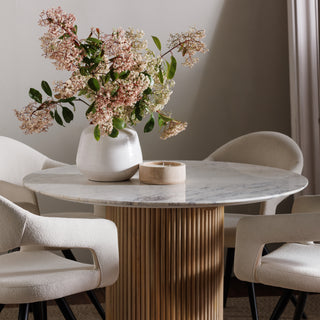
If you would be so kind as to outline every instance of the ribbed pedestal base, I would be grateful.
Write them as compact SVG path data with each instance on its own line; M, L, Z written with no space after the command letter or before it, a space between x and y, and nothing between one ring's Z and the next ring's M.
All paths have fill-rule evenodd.
M114 286L107 288L106 297L106 309L107 319L120 320L203 320L223 319L223 207L211 208L165 209L143 208L121 208L107 207L105 217L112 220L117 224L119 235L120 267L119 279Z

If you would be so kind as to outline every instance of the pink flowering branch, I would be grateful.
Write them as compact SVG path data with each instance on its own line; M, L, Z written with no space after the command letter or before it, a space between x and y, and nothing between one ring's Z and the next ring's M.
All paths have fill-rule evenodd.
M16 111L16 115L22 123L20 127L27 133L40 132L46 132L55 120L58 124L63 126L73 120L75 108L74 102L81 102L88 106L85 115L91 124L95 125L96 139L100 138L100 134L114 136L126 125L135 125L145 117L150 116L150 120L146 123L144 131L149 132L153 129L155 121L154 114L158 113L158 123L161 129L161 138L165 139L175 135L185 129L187 124L167 116L161 111L170 99L174 83L173 79L176 70L177 62L172 51L176 49L185 57L185 65L191 66L197 62L197 58L192 57L198 52L206 52L205 45L199 40L204 37L204 31L191 28L187 32L178 34L171 34L168 43L169 50L157 57L148 47L142 31L130 28L126 30L119 28L110 34L100 33L99 29L93 28L86 39L78 39L74 15L66 13L59 7L43 11L40 16L39 24L49 29L41 38L41 45L45 57L51 59L57 70L64 70L73 72L67 81L56 81L53 93L47 82L42 81L41 86L48 97L46 101L42 102L42 94L35 89L31 88L28 95L35 101L26 106L22 111ZM153 37L157 47L161 52L161 44L158 38ZM165 63L163 58L171 52L171 61ZM76 96L84 96L85 100Z
M173 50L180 46L181 46L187 42L191 40L186 40L184 41L179 43L167 51L163 54L161 55L161 59L162 58L169 53L172 53Z

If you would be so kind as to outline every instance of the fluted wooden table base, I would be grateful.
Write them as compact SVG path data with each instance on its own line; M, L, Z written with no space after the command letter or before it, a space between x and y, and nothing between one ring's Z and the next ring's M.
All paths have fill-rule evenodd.
M124 208L106 207L106 217L117 223L119 234L120 268L119 278L114 286L107 288L106 297L106 309L107 319L118 320L202 320L223 319L223 307L222 303L223 289L223 207L211 208L166 209L144 208Z

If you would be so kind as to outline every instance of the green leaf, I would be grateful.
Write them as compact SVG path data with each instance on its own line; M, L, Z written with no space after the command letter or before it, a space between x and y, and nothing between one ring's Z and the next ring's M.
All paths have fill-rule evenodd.
M97 141L101 140L100 139L100 130L99 125L96 125L94 129L94 136Z
M55 118L54 113L51 109L50 111L50 114L53 119Z
M94 70L95 72L95 70L99 64L100 63L95 63L93 59L93 63L88 69L89 73L92 73Z
M152 93L152 90L149 86L146 90L145 89L143 93L147 95Z
M84 63L89 64L91 63L91 59L87 58L89 57L84 57L83 60ZM88 50L87 46L83 46L86 51Z
M144 128L144 132L147 133L152 131L154 127L155 121L153 114L152 113L148 122L147 122Z
M174 56L171 56L171 62L168 72L168 76L167 74L168 79L172 79L174 77L176 70L177 62Z
M96 91L96 92L100 90L100 85L98 80L94 78L90 78L88 81L88 85L90 88L91 89L94 91Z
M136 103L135 110L135 115L138 120L141 121L143 118L141 114L141 110L139 104L137 105Z
M109 72L106 74L101 76L101 80L103 85L105 85L105 83L106 83L110 80L111 76L110 77L110 72Z
M96 110L95 109L95 102L93 102L89 107L86 112L86 116L87 115L92 112L94 114Z
M73 29L74 34L77 34L78 27L76 24Z
M90 37L86 39L86 42L89 43L102 44L102 41L98 39L93 37Z
M46 81L42 81L41 84L41 86L43 90L48 96L52 97L52 91L49 85Z
M95 67L99 66L98 65L102 60L102 58L100 57L95 57L93 60L93 61L96 66Z
M81 96L87 94L87 89L83 88L85 89L81 89L78 93L78 96Z
M163 75L161 68L160 67L159 72L158 74L160 83L163 84L164 80Z
M59 99L58 102L67 103L69 103L75 100L77 98L75 97L71 97L67 98Z
M163 115L159 113L158 114L158 123L159 127L161 127L165 125L172 120L172 119Z
M89 73L89 72L86 67L80 67L79 70L81 75L84 76L88 75Z
M121 130L125 128L126 126L126 125L125 121L119 118L113 118L113 127L115 127L117 129Z
M167 69L167 73L169 71L170 67L170 63L168 61L164 61L166 62Z
M152 38L159 51L161 51L161 43L159 39L155 36L152 36Z
M159 115L158 119L158 123L159 127L161 127L167 124L166 123Z
M62 107L62 114L64 119L66 123L70 123L73 120L74 116L72 111L66 107Z
M119 76L120 79L125 79L129 76L130 72L129 70L125 71L122 71Z
M109 81L111 77L110 72L108 72L105 76L105 82L108 82Z
M112 81L114 81L118 79L119 77L119 73L116 72L112 70L111 69L110 74Z
M29 96L34 100L39 103L42 103L42 97L41 93L37 90L33 88L30 88L29 92Z
M115 138L118 136L119 132L116 128L113 128L112 132L109 134L110 137Z
M59 125L64 126L63 123L61 116L58 114L57 110L55 110L54 117L55 120Z

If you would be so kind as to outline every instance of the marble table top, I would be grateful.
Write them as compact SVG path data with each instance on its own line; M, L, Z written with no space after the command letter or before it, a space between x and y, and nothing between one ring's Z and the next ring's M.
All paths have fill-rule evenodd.
M71 165L48 169L33 173L24 178L24 185L35 192L61 199L84 203L111 206L136 207L209 207L217 205L228 205L261 201L280 196L285 196L298 192L306 187L308 182L305 177L285 170L267 167L235 163L207 161L180 161L186 163L186 183L174 185L149 185L140 183L138 173L128 181L118 182L98 182L90 181L79 172L76 166Z

